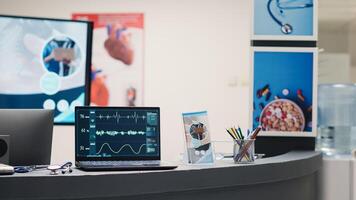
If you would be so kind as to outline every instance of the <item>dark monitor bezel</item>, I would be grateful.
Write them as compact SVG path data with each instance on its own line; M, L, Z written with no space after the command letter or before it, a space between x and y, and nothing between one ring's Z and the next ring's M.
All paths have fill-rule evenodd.
M84 105L89 105L90 103L90 99L91 77L91 69L92 61L91 63L92 55L92 50L93 28L93 22L89 21L78 20L64 19L55 18L35 17L30 16L10 15L4 15L0 14L0 18L4 17L5 18L15 18L20 19L39 20L56 21L63 22L82 23L87 24L87 29L86 54L85 75L85 81L84 85L85 89ZM54 122L54 125L74 125L75 121L71 122ZM27 109L39 109L37 108L30 108L30 107ZM10 108L13 109L22 109L20 108Z
M0 109L0 135L9 135L9 164L15 166L42 165L46 165L50 164L52 147L53 129L53 110L39 109Z
M76 107L75 108L75 122L76 120L75 129L75 161L115 161L120 160L124 161L129 160L160 160L161 158L161 136L160 115L160 107L123 107L111 106L107 107L95 106L78 106ZM147 110L151 109L153 110L157 110L158 116L158 142L159 146L158 147L159 151L158 152L158 156L120 156L119 160L118 157L82 157L78 156L78 136L79 132L77 124L78 120L77 119L78 115L77 114L78 110L93 110L91 109L106 110L118 109L133 110Z

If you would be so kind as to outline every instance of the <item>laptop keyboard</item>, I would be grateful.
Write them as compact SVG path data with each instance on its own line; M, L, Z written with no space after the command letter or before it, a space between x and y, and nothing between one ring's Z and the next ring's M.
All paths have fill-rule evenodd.
M161 162L157 160L153 160L155 161L81 161L82 166L83 165L90 166L138 166L155 165L160 165Z

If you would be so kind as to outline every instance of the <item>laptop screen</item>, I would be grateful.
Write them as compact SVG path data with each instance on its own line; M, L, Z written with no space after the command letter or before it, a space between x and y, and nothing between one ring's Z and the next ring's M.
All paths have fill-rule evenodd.
M76 107L75 115L76 161L85 160L160 160L160 111L158 107Z

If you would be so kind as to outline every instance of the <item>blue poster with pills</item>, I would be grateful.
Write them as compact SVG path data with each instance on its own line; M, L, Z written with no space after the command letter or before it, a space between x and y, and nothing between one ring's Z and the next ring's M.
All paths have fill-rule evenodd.
M316 98L315 94L316 78L315 66L316 60L316 54L315 49L303 50L294 48L271 48L255 47L253 53L253 84L252 95L253 99L252 106L252 124L254 128L261 126L264 133L268 135L284 135L311 136L315 131L315 112Z

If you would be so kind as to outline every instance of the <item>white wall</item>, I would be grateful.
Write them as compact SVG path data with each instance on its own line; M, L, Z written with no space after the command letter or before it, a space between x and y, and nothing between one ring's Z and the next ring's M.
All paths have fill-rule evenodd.
M321 178L319 182L321 191L319 191L320 196L319 199L322 200L355 200L352 198L355 190L353 190L353 161L348 157L324 157L323 162L323 166L321 172Z
M42 0L0 0L0 13L4 14L62 18L70 18L72 12L99 12L104 13L131 12L145 12L145 106L160 106L162 114L161 120L162 128L162 155L164 160L179 160L179 152L183 152L184 145L181 112L208 110L211 131L213 140L229 140L224 130L228 126L240 124L244 130L248 125L248 91L250 12L250 1L242 0L89 0L62 0L58 1ZM56 126L54 132L52 158L53 163L69 160L74 160L74 131L73 127Z
M351 200L356 200L356 160L355 153L351 162L351 169L350 176L351 182L350 187L351 193L350 198L351 196Z
M352 83L352 71L353 67L351 67L350 58L350 54L346 53L332 53L325 51L327 52L323 52L319 53L318 58L318 82L319 84L336 83ZM338 72L339 73L335 73L336 67Z

